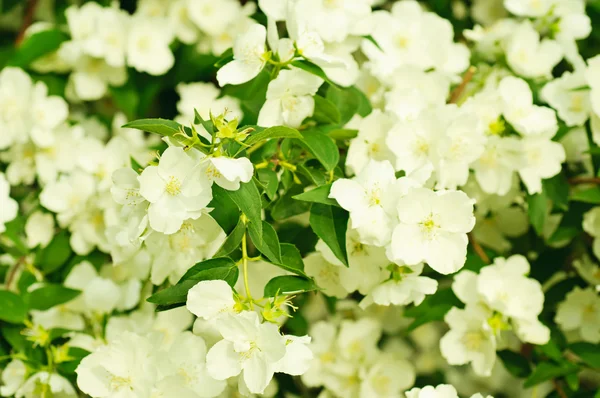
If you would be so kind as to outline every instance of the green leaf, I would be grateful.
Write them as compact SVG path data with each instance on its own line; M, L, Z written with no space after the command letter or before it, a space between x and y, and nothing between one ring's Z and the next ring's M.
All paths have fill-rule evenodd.
M22 238L22 234L24 230L24 221L22 217L18 216L15 219L5 224L5 231L1 234L9 240L14 246L15 251L14 256L19 258L21 255L25 255L29 253L29 248L24 243ZM7 250L7 247L3 247L3 249Z
M524 381L524 387L528 388L536 385L548 380L565 376L569 374L578 372L579 367L569 362L565 362L558 364L549 361L545 361L538 364L531 375Z
M546 192L542 192L534 195L530 195L527 197L528 209L528 213L529 219L538 236L542 236L544 228L547 212L547 197L545 193Z
M0 290L0 320L2 320L11 323L22 323L25 319L27 315L27 311L26 306L22 298L18 295L12 292L4 290Z
M362 37L370 42L376 46L380 51L384 51L378 43L373 37L372 35L364 35L366 36L362 36Z
M451 288L442 288L432 295L427 296L421 304L405 310L404 316L415 319L409 326L407 330L411 331L422 325L430 322L443 320L446 313L453 307L462 308L464 305L455 295Z
M335 199L328 198L331 188L332 183L327 185L323 185L311 190L298 195L293 196L294 199L302 201L317 203L339 207L339 205Z
M233 287L236 281L232 279L216 278L210 277L215 273L222 273L223 269L233 268L237 268L237 265L228 257L216 257L214 258L205 260L196 264L187 271L180 279L178 283L189 279L198 280L204 280L221 279L225 280Z
M256 237L262 236L262 222L261 213L262 207L261 196L253 179L247 183L240 183L240 189L233 191L224 190L224 191L244 214L245 214L249 221L248 229Z
M307 277L304 271L304 265L302 257L298 249L295 245L288 243L283 243L280 245L281 251L281 262L273 265L275 265L290 272L306 277Z
M304 140L298 142L303 146L322 164L327 171L333 170L339 162L340 157L338 148L333 139L316 129L303 131Z
M137 111L140 100L139 93L132 80L130 80L120 87L110 86L109 89L111 97L117 107L124 112L128 119L135 119L137 116Z
M564 173L560 173L555 176L551 178L542 181L543 185L543 191L547 196L553 203L554 207L562 211L568 210L569 192L569 184L567 179Z
M210 214L226 233L229 234L234 228L239 220L239 209L236 203L232 199L227 191L216 184L213 184L212 189L213 198L207 207L211 208Z
M302 139L303 137L298 130L291 128L283 126L275 126L253 133L243 142L247 145L253 145L260 142L268 139L291 138Z
M329 131L328 130L327 135L330 137L335 140L349 140L357 137L358 133L358 130L352 129L333 129Z
M182 126L178 123L174 121L165 119L156 118L154 119L141 119L130 122L122 126L124 128L131 128L149 132L157 134L164 136L171 137L181 131Z
M194 109L194 125L201 124L208 133L212 135L214 134L214 126L212 122L213 121L208 120L208 121L203 119L196 109Z
M318 203L314 203L311 207L310 214L310 225L314 232L318 236L327 244L334 254L344 265L348 266L348 262L346 246L346 236L349 214L343 209Z
M328 178L322 170L318 168L306 166L305 164L301 164L297 166L297 170L311 180L315 185L320 186L328 183Z
M68 356L74 360L58 363L57 367L61 374L71 375L75 374L75 370L83 358L90 354L88 351L78 347L68 347Z
M291 63L291 65L304 70L323 79L328 83L333 86L338 86L334 82L329 79L321 67L307 60L296 60Z
M24 40L13 55L8 62L8 66L14 66L23 68L28 66L37 59L58 49L62 43L68 40L68 35L57 29L51 29L38 32L33 34Z
M224 52L221 55L218 60L218 61L215 62L214 67L219 68L232 61L233 59L233 48L229 48Z
M600 204L600 187L593 187L588 189L582 190L577 190L572 193L570 199L572 201L588 203L593 204Z
M262 221L262 234L258 235L256 229L249 229L250 236L255 247L272 262L277 263L281 263L281 253L278 235L272 226L267 221Z
M264 187L265 193L270 201L274 200L278 190L279 182L276 172L272 170L268 169L258 169L257 174L258 180L262 183Z
M600 345L596 344L581 342L577 342L579 343L574 343L569 346L569 349L583 360L589 366L596 369L600 369Z
M49 284L34 290L29 293L29 307L32 309L45 311L53 307L70 301L79 295L81 291L69 288L56 284Z
M70 239L66 230L59 232L48 245L37 253L34 264L47 274L52 272L58 269L66 263L73 253L70 244Z
M297 276L292 276L286 275L284 276L279 276L272 279L267 283L264 289L264 297L273 297L278 294L283 295L295 294L317 290L318 288L312 280Z
M10 10L16 6L17 4L21 3L22 0L3 0L0 2L1 6L0 11L4 13Z
M360 91L354 87L342 88L332 87L327 90L326 98L333 103L338 110L341 116L340 124L344 125L350 121L354 115L358 114L362 99L360 95Z
M524 378L528 376L531 372L531 368L529 362L526 358L519 354L509 350L505 349L497 352L498 357L501 359L507 371L517 378Z
M341 120L341 116L339 111L334 103L327 99L316 94L314 97L315 104L313 116L312 116L317 122L325 124L340 124Z
M298 185L293 187L275 202L271 209L271 215L275 221L279 221L301 214L307 213L310 209L310 203L296 200L292 197L302 189L302 187Z
M206 260L195 265L189 270L185 274L176 285L168 287L159 291L146 300L159 305L158 310L177 307L185 304L188 291L200 281L207 280L225 280L229 285L233 287L237 280L239 274L239 270L236 264L230 258L220 257Z
M215 255L215 257L220 257L227 256L238 248L241 242L246 231L246 226L240 218L238 222L234 229L227 237L225 241L219 249Z

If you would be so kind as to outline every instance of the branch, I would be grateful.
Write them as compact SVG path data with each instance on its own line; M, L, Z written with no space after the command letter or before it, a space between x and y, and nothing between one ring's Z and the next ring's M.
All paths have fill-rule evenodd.
M556 379L552 379L552 382L555 389L560 397L561 398L568 398L568 397Z
M481 259L484 263L489 264L490 264L491 260L490 259L482 247L476 240L473 236L473 235L469 233L468 235L469 241L473 247L473 248L475 252Z
M16 46L20 45L23 40L26 31L33 22L34 14L38 4L38 0L29 0L26 5L22 24L18 33L15 43Z
M570 185L587 184L600 184L600 177L575 177L568 180L568 181Z
M467 85L472 79L477 69L476 67L472 66L464 73L461 83L450 93L450 98L448 102L450 104L456 104L461 96L465 90Z

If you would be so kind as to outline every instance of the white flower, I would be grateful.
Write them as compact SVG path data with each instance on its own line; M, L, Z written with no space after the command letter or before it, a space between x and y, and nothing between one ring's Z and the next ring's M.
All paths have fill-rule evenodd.
M480 157L471 167L473 168L477 182L483 191L490 194L505 195L511 188L513 181L514 172L519 168L524 166L524 162L520 140L514 137L504 137L492 136L488 138L484 151Z
M388 256L396 261L401 261L409 265L415 265L424 261L435 270L443 274L453 273L462 268L466 259L467 233L471 231L475 223L475 218L473 214L473 202L463 191L434 192L425 188L415 188L406 195L400 198L397 204L398 215L400 223L394 229L388 252Z
M31 93L33 85L30 76L21 69L12 67L6 67L0 73L0 126L3 132L0 136L0 149L4 149L9 147L15 142L25 142L28 135L28 128L30 120L31 98Z
M286 335L282 336L286 339L286 352L283 358L274 365L275 368L275 372L284 373L294 376L299 376L305 373L309 368L314 357L312 350L308 347L311 342L311 336L301 336Z
M154 230L167 234L172 234L178 231L186 219L190 218L197 219L212 199L212 192L210 188L210 182L200 171L199 162L195 159L181 147L170 147L165 150L160 159L158 166L148 166L139 177L140 185L140 193L150 204L148 211L150 225Z
M305 265L305 270L306 274L313 278L318 286L322 289L324 294L334 297L343 298L347 296L348 292L342 285L340 281L340 273L342 272L344 265L338 263L339 260L333 263L322 254L318 252L308 254L303 260Z
M418 306L424 299L426 295L434 294L437 290L438 283L434 280L420 275L423 269L423 264L409 268L407 267L401 267L398 278L393 277L373 289L360 303L361 308L365 308L373 303L386 306L393 305L407 305L413 303Z
M476 374L483 376L490 376L496 357L496 340L492 330L487 323L492 314L490 311L476 304L467 304L464 310L453 307L445 316L445 321L450 327L450 331L445 334L440 341L440 349L442 354L449 364L454 365L462 365L471 363Z
M350 35L362 36L369 34L369 26L366 22L370 16L371 8L368 0L309 0L302 2L296 2L294 9L297 15L296 17L300 18L326 42L334 42L338 43L342 42Z
M527 137L521 141L526 161L526 165L518 170L521 178L530 194L538 193L542 191L542 179L548 179L560 173L562 164L565 160L566 156L564 148L561 144L542 137Z
M238 17L241 11L241 7L238 1L232 0L224 0L217 2L209 0L186 0L189 16L192 22L201 30L209 36L218 36L225 33L227 29Z
M87 201L92 197L95 192L95 186L93 177L81 171L77 171L69 175L63 175L56 181L45 186L40 195L40 201L41 205L57 214L58 225L65 226L72 222L74 217L86 210Z
M81 55L70 61L73 71L69 77L66 89L66 95L68 99L74 102L99 100L107 93L109 86L121 86L127 81L127 72L125 66L116 67L108 64L102 58L95 58L85 55Z
M211 320L224 313L232 312L236 312L236 301L234 297L234 293L228 283L222 280L208 280L199 282L188 291L186 305L187 309L195 315L206 320Z
M508 11L509 11L513 14L520 16L535 17L541 17L545 15L556 2L555 0L504 0L504 5Z
M40 211L36 211L29 216L25 225L25 231L27 238L27 244L31 249L37 246L44 247L51 241L54 235L54 219L52 215L48 213L44 213Z
M47 330L58 328L73 330L83 330L85 327L85 322L83 317L75 311L69 309L69 304L65 304L63 305L58 305L44 311L31 310L30 312L33 324L38 325Z
M127 60L129 65L141 72L146 72L152 75L163 75L174 65L174 55L169 47L174 35L169 26L159 19L140 17L132 19L131 30L129 34L127 48Z
M554 136L558 129L555 113L551 108L533 105L533 98L531 90L526 81L512 76L509 76L502 79L498 86L498 91L500 96L503 101L503 114L507 121L523 136L533 136L535 135L550 138Z
M456 390L453 386L445 384L434 386L427 386L423 388L414 388L406 392L406 397L409 398L458 398L458 394Z
M313 97L322 83L322 79L301 69L293 69L291 70L284 70L279 73L278 77L269 83L266 96L266 101L260 111L258 121L258 125L265 127L270 127L278 125L284 125L295 128L299 127L305 118L313 115L315 104Z
M597 292L592 287L584 289L576 286L572 291L568 293L565 300L559 304L555 318L558 325L565 331L578 331L582 340L595 344L600 343L600 297Z
M358 174L368 164L370 160L382 161L386 160L394 164L396 163L395 155L386 144L386 139L390 130L393 125L393 118L389 115L378 110L375 110L360 122L357 137L352 140L349 147L346 162L346 168L352 174Z
M545 85L541 91L541 95L544 100L557 110L558 116L569 126L578 126L583 125L588 118L591 111L590 90L584 88L586 85L586 79L582 70L572 72L566 72L559 78L553 80Z
M394 169L388 161L379 162L372 159L354 179L338 179L332 185L329 197L335 199L345 210L349 211L352 229L356 229L363 243L379 246L383 246L389 241L391 232L391 223L394 203L396 196L393 191L393 187L396 181Z
M225 240L226 236L219 224L209 215L203 214L200 218L193 220L186 220L178 231L170 235L152 234L145 240L145 246L152 256L151 271L151 280L153 284L159 285L167 278L174 285L190 267L197 263L213 256Z
M12 359L6 366L2 372L1 378L2 384L0 387L0 395L6 397L13 396L25 382L25 378L27 373L27 369L23 361L16 359Z
M65 398L77 398L78 394L77 393L69 381L64 377L57 373L49 373L46 371L42 371L31 375L15 395L16 398L35 398L45 395L40 392L44 391L49 392L51 396Z
M240 183L246 183L251 180L255 169L249 159L244 157L240 158L231 158L223 156L216 157L212 156L206 158L200 165L201 173L205 175L208 181L215 183L226 190L235 191L240 188Z
M0 209L0 232L4 232L6 229L5 224L10 221L16 218L18 211L18 204L15 200L10 197L10 186L3 173L0 173L0 201L2 205Z
M150 393L158 375L157 362L157 350L150 340L130 332L124 332L118 340L99 348L91 354L83 358L76 370L77 376L77 384L80 390L93 397L113 397L118 396L142 398L150 398Z
M285 339L280 333L276 325L269 323L260 323L258 316L255 312L244 311L238 314L226 314L216 320L216 326L223 339L212 347L207 354L207 363L208 373L217 380L224 380L230 377L235 376L243 372L243 380L251 393L259 394L263 392L273 377L276 363L284 357L286 351L285 344Z
M396 396L406 389L413 385L415 380L415 372L410 363L404 360L399 360L391 356L383 355L370 367L362 382L360 389L360 396L367 398L379 398Z
M266 64L266 50L265 46L266 34L266 28L258 24L253 24L245 33L240 35L236 40L233 49L234 59L230 62L222 67L217 73L217 79L220 86L224 86L228 84L238 85L250 81L258 75Z
M87 261L84 261L72 268L64 282L64 286L83 291L80 295L64 306L74 311L91 314L109 314L121 304L122 297L120 288L116 283L109 279L100 277L92 264Z
M68 114L68 106L65 100L57 96L48 96L48 89L45 83L39 82L34 85L32 93L31 115L32 125L30 133L31 139L37 146L44 147L51 146L54 142L54 137L53 130L66 121Z
M585 213L584 216L582 225L584 231L591 235L594 239L593 245L592 247L594 254L597 258L600 258L600 207L595 207Z
M540 40L540 35L535 29L529 21L523 21L517 28L508 42L506 49L506 56L508 64L516 73L524 77L532 78L543 77L550 77L552 69L556 66L563 56L563 52L560 45L556 42L547 38Z
M161 392L166 396L174 395L181 396L216 397L225 389L226 385L224 381L214 379L208 374L206 366L206 346L204 340L200 337L193 335L191 332L187 331L178 335L171 345L164 357L168 360L167 373L157 384L156 389Z
M356 363L362 361L368 361L374 358L378 354L377 343L381 336L381 327L380 323L373 319L369 318L363 318L356 321L344 320L341 324L337 341L337 347L341 360Z

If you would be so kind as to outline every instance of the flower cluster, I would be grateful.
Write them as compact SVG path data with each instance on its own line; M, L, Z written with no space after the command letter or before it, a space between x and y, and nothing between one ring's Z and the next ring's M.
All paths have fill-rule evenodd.
M593 397L598 387L600 324L600 43L594 28L600 24L600 8L586 0L400 0L172 0L56 2L5 2L1 3L0 80L0 396L22 398L89 397L247 397L392 398Z

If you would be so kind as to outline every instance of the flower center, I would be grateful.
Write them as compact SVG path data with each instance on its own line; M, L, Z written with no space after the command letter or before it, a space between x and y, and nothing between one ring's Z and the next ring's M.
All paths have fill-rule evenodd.
M470 351L477 351L483 345L484 337L480 331L470 331L465 334L462 341L466 348Z
M170 176L166 186L165 190L168 194L172 196L176 196L181 193L181 183L179 179L173 176Z

